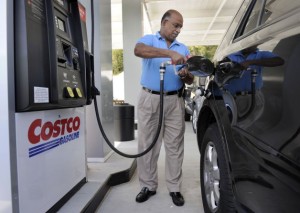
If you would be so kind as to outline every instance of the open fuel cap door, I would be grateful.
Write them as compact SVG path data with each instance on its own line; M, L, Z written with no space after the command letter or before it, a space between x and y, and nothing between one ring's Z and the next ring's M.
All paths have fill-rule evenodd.
M208 59L204 57L200 56L193 56L189 58L186 63L186 66L189 72L195 76L202 77L206 77L212 74L214 70L214 66L212 62Z

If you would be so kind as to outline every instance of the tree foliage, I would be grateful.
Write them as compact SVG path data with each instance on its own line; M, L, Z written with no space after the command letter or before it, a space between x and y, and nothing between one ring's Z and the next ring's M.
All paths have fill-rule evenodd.
M123 49L113 49L112 52L112 61L113 75L117 75L124 71L123 62Z
M188 47L192 56L199 55L197 56L202 56L211 60L212 60L213 57L217 48L217 45L211 45L207 46L190 46Z

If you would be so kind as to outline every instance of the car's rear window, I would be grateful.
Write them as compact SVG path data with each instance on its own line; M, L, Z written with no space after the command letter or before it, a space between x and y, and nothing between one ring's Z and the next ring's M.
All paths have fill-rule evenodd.
M265 9L263 15L261 24L269 22L291 11L295 9L300 7L300 1L298 0L267 0L266 2Z

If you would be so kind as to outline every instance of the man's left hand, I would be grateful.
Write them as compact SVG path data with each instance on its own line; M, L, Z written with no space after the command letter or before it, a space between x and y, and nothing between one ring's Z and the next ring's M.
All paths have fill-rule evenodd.
M181 69L178 73L179 76L184 83L188 84L192 84L193 82L194 77L186 68L182 68L184 69Z

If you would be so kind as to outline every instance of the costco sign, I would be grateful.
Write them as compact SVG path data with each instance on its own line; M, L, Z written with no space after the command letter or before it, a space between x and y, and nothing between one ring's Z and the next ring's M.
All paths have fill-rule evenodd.
M29 148L29 158L61 145L79 138L80 118L77 116L75 117L66 118L54 121L55 122L49 121L44 121L41 119L37 119L33 121L30 125L28 129L28 142L36 146Z

